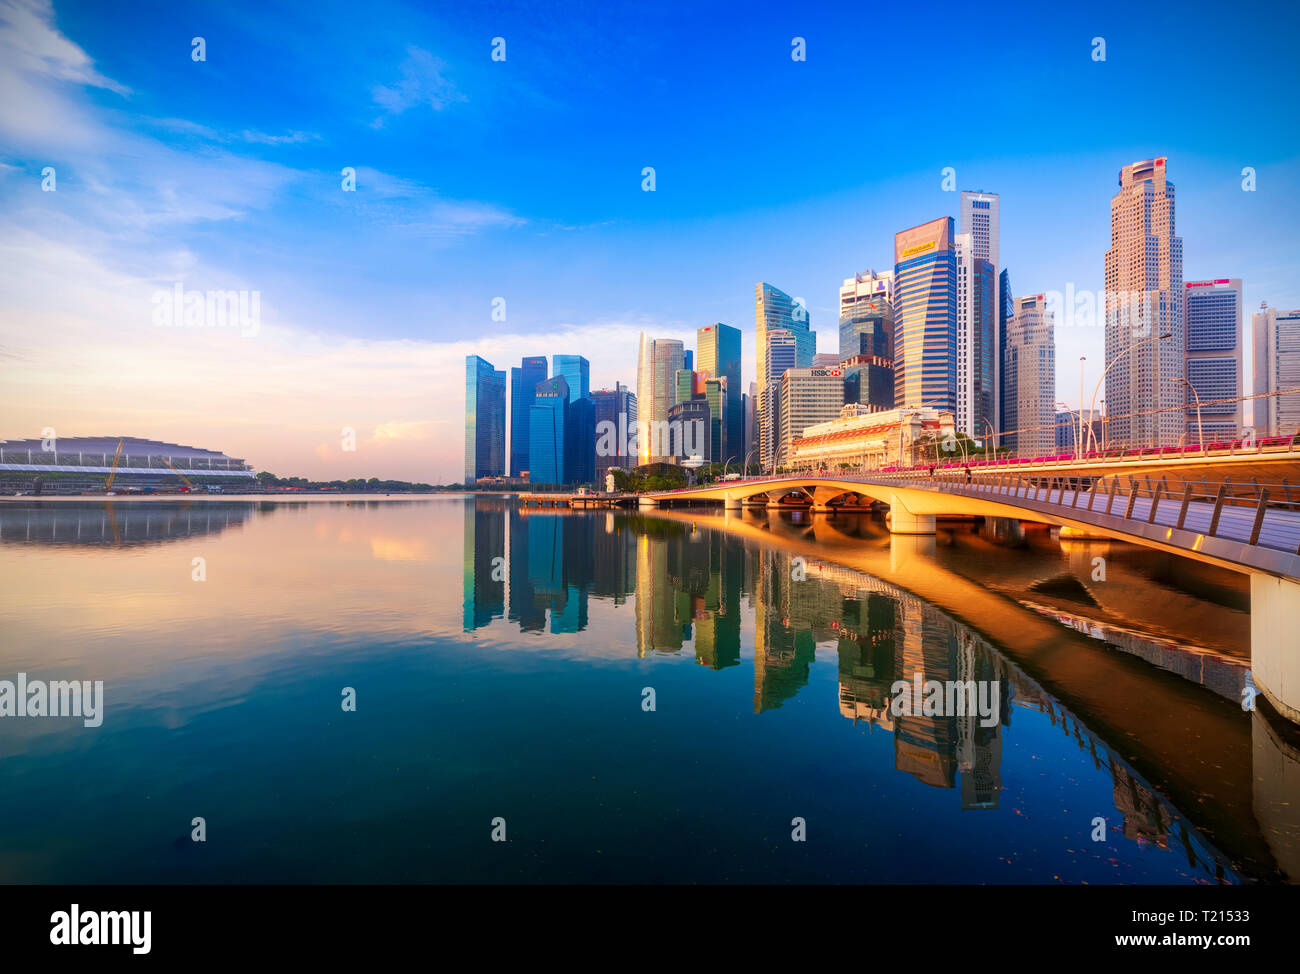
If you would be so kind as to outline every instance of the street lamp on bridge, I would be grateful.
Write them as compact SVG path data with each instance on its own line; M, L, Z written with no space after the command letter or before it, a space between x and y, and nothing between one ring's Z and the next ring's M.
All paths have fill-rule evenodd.
M1185 378L1178 378L1174 381L1185 385L1191 390L1195 398L1195 402L1197 411L1198 431L1198 446L1203 453L1206 448L1203 431L1201 405L1198 392L1194 386Z
M1136 348L1152 342L1162 341L1171 337L1171 333L1167 332L1158 336L1151 337L1130 345L1110 362L1106 366L1094 389L1090 403L1089 412L1091 416L1095 407L1097 394L1110 369Z

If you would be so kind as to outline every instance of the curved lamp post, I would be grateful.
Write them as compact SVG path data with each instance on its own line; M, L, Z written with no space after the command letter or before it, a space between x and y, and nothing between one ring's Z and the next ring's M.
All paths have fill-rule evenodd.
M1161 335L1151 337L1130 345L1113 360L1107 364L1094 389L1090 403L1089 413L1092 413L1095 407L1097 394L1110 369L1136 348L1152 342L1162 341L1172 336L1167 332Z
M1203 454L1206 449L1204 437L1202 420L1201 405L1198 392L1192 384L1185 378L1178 378L1174 381L1185 385L1191 390L1195 398L1195 402L1197 411L1198 433L1198 447Z

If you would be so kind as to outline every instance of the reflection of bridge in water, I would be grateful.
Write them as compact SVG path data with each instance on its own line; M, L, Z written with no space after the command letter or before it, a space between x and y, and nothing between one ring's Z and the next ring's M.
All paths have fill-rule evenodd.
M255 502L205 500L194 503L183 501L137 501L121 504L110 501L13 502L0 505L0 543L22 545L97 546L120 547L159 544L217 533L240 526L252 516L258 506Z
M1300 875L1300 757L1287 731L1273 727L1262 713L1244 715L1237 702L1160 674L1064 624L954 574L929 558L934 539L847 535L844 519L673 511L648 516L601 514L546 519L521 517L506 504L494 509L481 501L466 506L466 631L506 616L524 628L545 628L548 605L554 632L584 627L588 596L620 601L635 593L635 651L642 657L692 651L701 667L723 670L742 664L742 605L747 599L754 612L754 712L779 708L807 687L819 644L834 643L838 659L838 705L842 716L886 730L894 738L894 767L933 787L958 789L962 808L997 808L1001 799L1002 739L1014 706L1037 710L1078 745L1098 772L1107 774L1125 837L1185 851L1190 868L1209 881ZM1003 713L996 725L984 728L978 718L891 715L892 684L921 672L927 680L999 680ZM803 580L794 580L794 557L802 557Z
M1106 537L1221 567L1249 577L1254 682L1280 714L1300 725L1300 500L1292 485L1300 469L1300 455L1289 445L1284 453L1215 457L1156 456L1146 461L1063 464L1036 470L1024 468L823 474L805 473L712 484L640 496L639 505L649 507L698 502L721 502L727 510L737 512L754 499L769 507L788 507L793 496L820 514L877 503L888 505L890 532L912 536L933 536L938 517L965 517L1025 520L1058 526L1078 536ZM1209 482L1209 471L1222 480Z
M962 681L995 679L1004 684L1002 726L1011 725L1010 705L1038 711L1088 755L1094 767L1112 778L1114 807L1123 817L1119 829L1126 838L1167 848L1174 843L1183 849L1189 866L1223 883L1236 873L1230 859L1213 847L1159 791L1079 718L980 636L928 603L887 581L830 563L810 561L803 566L809 580L818 579L852 599L883 596L898 606L897 631L903 643L901 668L895 678L910 681L918 670L927 678ZM842 671L840 687L841 713L894 730L896 742L896 766L931 784L952 787L950 780L927 780L926 774L952 774L942 763L943 749L935 746L946 736L956 738L952 753L962 777L962 808L996 808L1001 787L1001 726L989 733L970 717L942 718L890 717L890 701L875 680L847 677ZM948 660L935 659L934 646L947 647L955 648L955 673ZM917 746L911 724L919 720L929 722ZM857 632L844 634L851 639L861 638ZM945 736L943 722L953 725Z

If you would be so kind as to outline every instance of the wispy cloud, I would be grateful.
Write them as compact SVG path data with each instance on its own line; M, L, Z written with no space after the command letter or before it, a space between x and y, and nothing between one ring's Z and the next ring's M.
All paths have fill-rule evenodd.
M401 114L413 107L424 105L436 111L442 111L450 105L468 100L446 75L447 65L422 47L408 46L406 57L399 67L400 79L392 83L374 85L371 90L373 101L385 111L371 123L374 128L383 127L386 117Z
M52 0L3 0L0 4L0 59L16 70L56 78L60 80L103 88L125 96L131 90L95 70L92 58L56 28Z
M469 200L454 200L443 197L434 189L419 182L366 167L357 167L358 203L364 202L392 228L430 237L455 237L496 229L505 229L524 225L527 221L508 210L491 203ZM379 200L380 206L372 205L371 200Z
M240 143L270 145L304 144L322 141L318 133L293 130L279 134L247 129L227 132L183 118L142 118L137 120L142 124L169 132L191 136L215 143L228 144Z

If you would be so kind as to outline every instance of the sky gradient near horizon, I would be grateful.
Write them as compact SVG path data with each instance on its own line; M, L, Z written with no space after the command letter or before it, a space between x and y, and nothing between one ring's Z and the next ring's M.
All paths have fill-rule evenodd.
M220 449L282 475L460 481L463 471L464 356L475 353L506 370L525 355L586 354L594 387L634 382L638 332L695 342L695 328L719 320L742 328L746 387L754 374L754 283L762 279L806 300L822 351L836 350L839 281L859 270L890 268L894 232L959 210L958 194L940 188L945 166L956 170L956 187L1001 193L1001 255L1016 294L1100 288L1118 167L1163 154L1176 187L1185 280L1242 277L1246 320L1261 302L1300 308L1300 59L1300 13L1288 2L1252 4L1223 15L1211 3L1189 3L1168 19L1118 3L1067 11L1038 4L872 8L811 2L783 10L716 4L482 4L98 3L0 0L0 438L123 434ZM158 328L152 296L181 282L186 289L259 291L262 323L254 336L235 329ZM1087 355L1085 400L1103 368L1102 328L1057 325L1058 396L1079 402L1079 355ZM806 38L807 61L790 59L794 36ZM644 166L656 168L656 192L641 191ZM356 169L356 192L342 191L342 168ZM356 429L357 451L341 450L343 428ZM191 60L193 37L204 37L207 61ZM492 38L505 38L506 61L492 61ZM1255 169L1256 191L1242 191L1242 168ZM495 297L506 299L506 321L491 319ZM41 191L45 167L54 167L56 191ZM1106 39L1106 61L1091 59L1096 36Z

